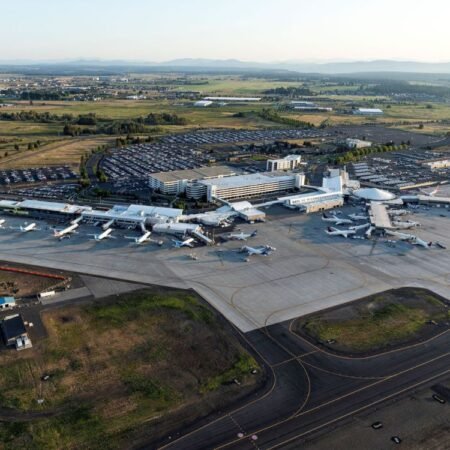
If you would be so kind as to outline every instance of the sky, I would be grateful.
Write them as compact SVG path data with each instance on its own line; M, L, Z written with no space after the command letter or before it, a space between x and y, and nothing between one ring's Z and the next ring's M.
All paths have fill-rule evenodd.
M450 62L450 0L379 0L375 1L363 0L74 0L0 0L0 60L50 60L88 58L153 61L159 62L180 58L240 59L246 61L275 62L291 60L302 61L334 61L392 59L438 62Z

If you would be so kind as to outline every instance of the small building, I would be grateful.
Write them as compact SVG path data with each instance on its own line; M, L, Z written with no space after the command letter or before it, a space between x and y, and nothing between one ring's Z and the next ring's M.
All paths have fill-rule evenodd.
M384 114L383 110L382 110L378 108L358 108L354 110L353 109L353 114L358 115L373 116L382 115Z
M201 100L194 103L194 107L208 107L212 105L213 103L212 101L208 100Z
M367 141L358 139L347 138L347 139L338 142L338 144L343 146L347 148L348 149L358 149L370 147L372 146L372 142Z
M283 158L279 159L273 159L267 160L266 165L266 172L272 172L282 170L293 170L297 168L301 163L301 155L288 155Z
M0 309L5 309L14 307L16 305L15 298L13 297L0 297Z
M1 328L2 334L4 341L7 346L14 346L17 350L21 350L32 347L32 343L28 336L22 316L19 314L14 314L16 315L5 316L1 323Z

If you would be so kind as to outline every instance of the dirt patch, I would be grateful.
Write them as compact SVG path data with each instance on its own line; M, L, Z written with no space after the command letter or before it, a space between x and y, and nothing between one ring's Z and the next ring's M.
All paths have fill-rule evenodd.
M324 346L333 351L355 354L379 352L412 342L429 338L449 328L449 304L447 300L427 290L418 288L402 288L384 292L341 306L307 316L296 321L294 327L294 331Z

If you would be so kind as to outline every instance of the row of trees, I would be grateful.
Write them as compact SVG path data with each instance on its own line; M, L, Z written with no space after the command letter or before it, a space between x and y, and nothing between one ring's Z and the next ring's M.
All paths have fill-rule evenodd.
M290 127L297 128L305 128L303 129L311 128L315 128L314 124L308 122L295 119L279 115L275 110L271 109L263 109L256 114L263 119L266 120L286 125Z
M333 159L334 158L330 158L328 162L340 165L350 162L354 162L358 161L363 157L372 154L403 150L409 146L406 144L395 145L393 144L388 144L386 145L382 145L369 147L358 149L351 150L341 154Z

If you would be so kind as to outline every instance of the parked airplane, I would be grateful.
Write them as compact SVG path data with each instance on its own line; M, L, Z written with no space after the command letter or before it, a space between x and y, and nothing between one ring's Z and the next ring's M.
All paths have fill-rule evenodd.
M376 229L376 228L372 226L370 227L369 227L365 233L365 236L368 240L372 235L373 231L377 230Z
M265 246L256 247L244 246L238 251L247 253L248 256L257 255L267 256L271 254L273 252L277 249L269 245L263 245Z
M433 191L429 192L423 191L425 190L419 189L419 190L422 194L431 197L433 197L439 192L440 186L437 186Z
M195 241L194 238L189 238L183 241L172 239L173 243L174 241L174 245L172 245L176 248L187 247L193 248L194 247L193 242Z
M349 227L349 230L352 230L357 231L362 230L366 228L371 227L370 223L364 223L366 224L357 225Z
M356 234L356 231L351 229L345 230L340 230L334 227L328 227L325 231L328 235L333 236L342 236L346 238L347 238L352 235Z
M76 233L77 233L76 230L79 226L78 223L75 223L66 228L61 230L54 230L54 237L61 239L65 238L66 237L70 237L71 234Z
M109 228L100 234L91 234L88 236L93 236L93 239L90 239L96 241L101 241L105 239L116 239L115 237L111 235L113 229Z
M4 225L6 221L5 219L0 219L0 228L4 228L3 224Z
M322 215L322 220L328 222L332 222L336 225L340 225L351 224L353 223L352 220L348 219L338 218L338 217L334 215L332 216L328 216L325 214Z
M238 240L245 241L249 238L254 237L257 235L257 230L253 231L255 232L249 233L243 233L245 232L237 233L229 233L228 235L222 236L227 240Z
M352 221L367 220L368 218L368 216L367 215L355 214L357 213L353 214L348 215L348 216Z
M385 232L388 235L396 237L400 239L400 240L407 241L413 240L416 236L411 234L403 233L391 230L386 229Z
M126 239L134 240L134 242L138 245L144 244L148 242L154 242L158 244L159 246L163 245L163 241L161 240L157 240L150 238L151 232L147 230L144 234L139 237L125 236Z
M387 211L389 215L394 216L399 216L403 215L410 214L410 211L403 209L392 209Z
M414 239L410 240L411 244L421 246L427 249L430 249L432 245L432 242L427 242L418 237L414 237Z
M420 223L408 220L406 221L395 221L395 219L392 223L394 228L401 229L409 229L411 228L420 226Z
M42 229L37 227L36 223L26 224L25 222L24 226L14 227L10 227L10 229L18 230L18 231L26 233L25 232L39 231Z

